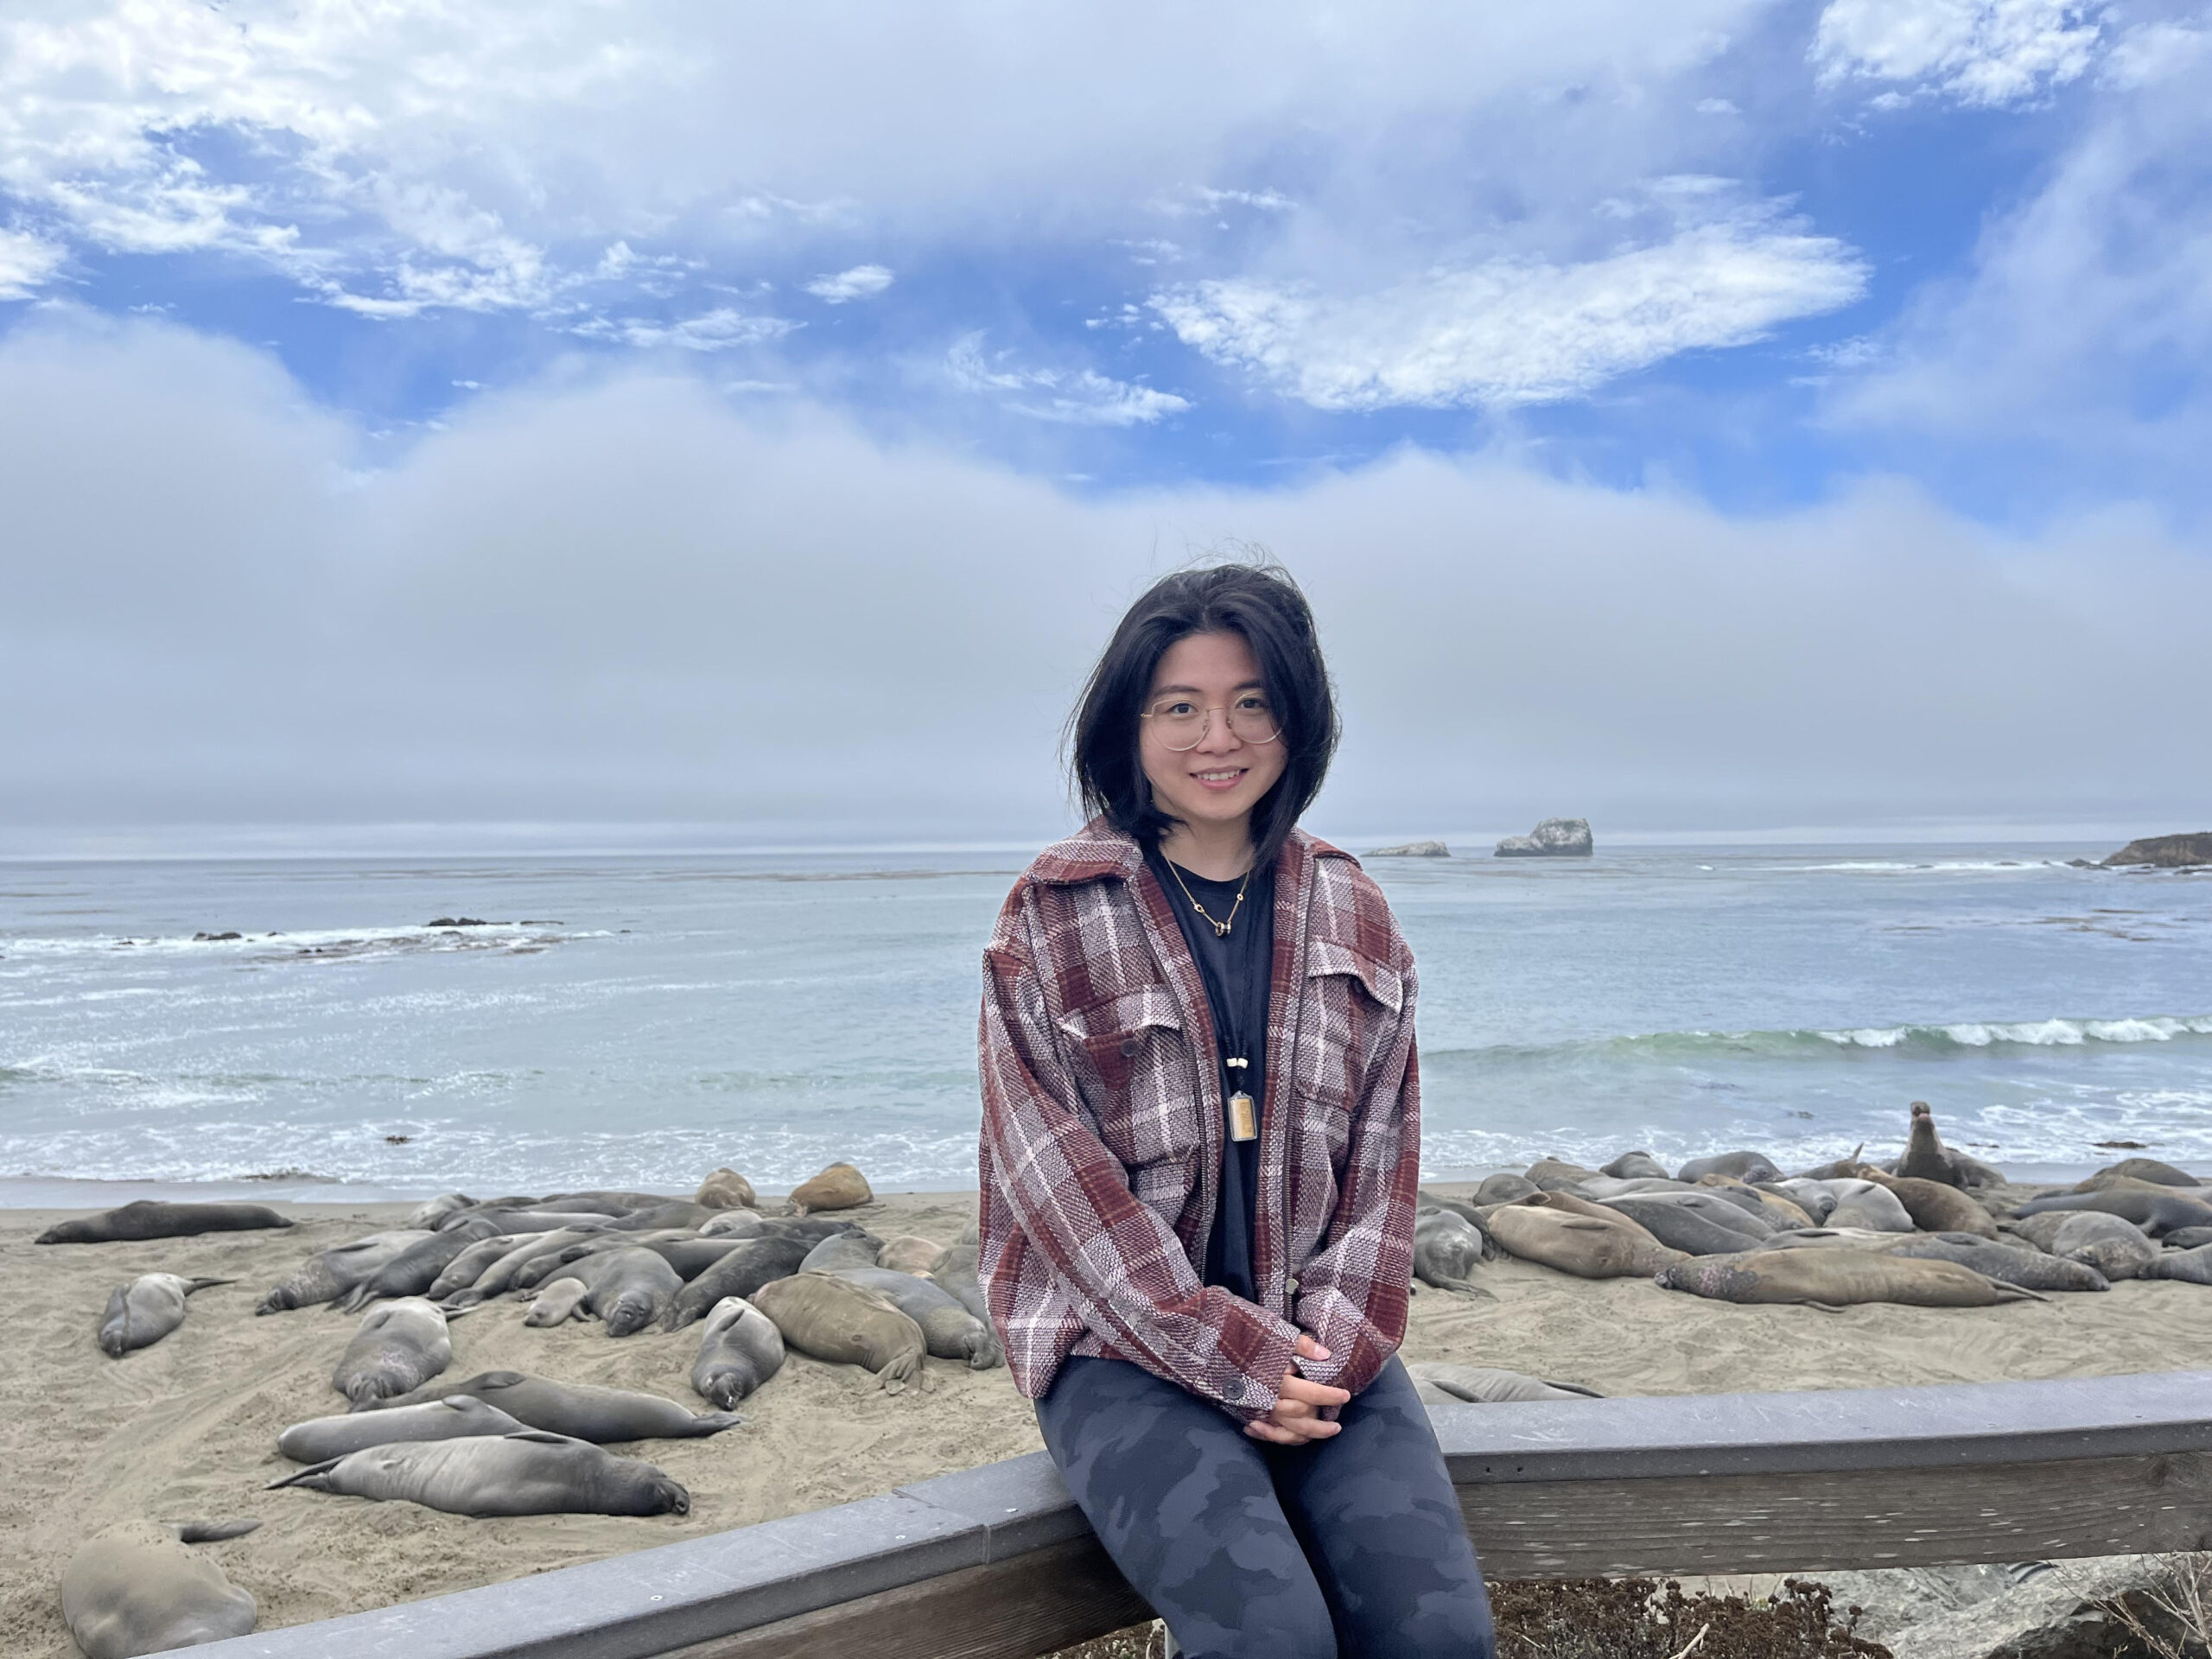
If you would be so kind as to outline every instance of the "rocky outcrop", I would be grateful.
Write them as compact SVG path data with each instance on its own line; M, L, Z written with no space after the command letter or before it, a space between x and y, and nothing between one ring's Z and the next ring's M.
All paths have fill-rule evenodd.
M2137 839L2101 861L2103 868L2139 867L2145 866L2170 868L2212 864L2212 830Z
M1370 857L1429 857L1444 858L1451 856L1447 845L1440 840L1421 840L1375 849L1366 855Z
M1551 818L1541 822L1530 835L1508 836L1497 843L1494 857L1588 857L1593 853L1593 841L1587 820L1580 818Z

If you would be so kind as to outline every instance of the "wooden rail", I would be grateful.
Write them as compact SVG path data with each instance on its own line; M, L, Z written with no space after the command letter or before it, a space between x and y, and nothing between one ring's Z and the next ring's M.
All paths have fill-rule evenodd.
M2212 1371L2031 1382L1440 1407L1433 1414L1479 1556L1492 1578L1830 1570L2202 1549L2212 1546ZM921 1482L880 1497L494 1586L205 1646L207 1659L797 1659L868 1653L876 1659L1026 1659L1147 1618L1149 1612L1105 1558L1042 1453Z

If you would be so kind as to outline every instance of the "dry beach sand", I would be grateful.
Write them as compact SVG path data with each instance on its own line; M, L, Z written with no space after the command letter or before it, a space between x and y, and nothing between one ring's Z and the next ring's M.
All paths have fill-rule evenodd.
M256 1319L251 1306L293 1265L315 1250L398 1224L412 1205L282 1205L302 1223L292 1230L131 1243L35 1247L30 1241L61 1211L0 1211L0 1271L8 1287L5 1343L0 1343L0 1654L58 1659L74 1653L59 1614L58 1577L79 1543L129 1518L261 1517L261 1530L207 1548L258 1601L264 1630L475 1586L859 1498L904 1483L1039 1448L1033 1416L1001 1369L976 1374L950 1360L928 1362L929 1391L886 1396L864 1373L792 1356L781 1373L741 1408L747 1422L717 1437L614 1448L653 1462L690 1489L690 1515L645 1519L566 1516L472 1522L417 1507L262 1487L294 1467L274 1449L283 1426L344 1409L328 1373L359 1319L321 1306ZM1403 1356L1503 1367L1627 1395L1808 1389L2120 1374L2212 1365L2212 1289L2174 1281L2122 1281L2107 1292L1980 1310L1734 1306L1666 1291L1644 1280L1582 1281L1510 1259L1476 1270L1494 1300L1419 1290ZM502 1300L452 1323L453 1380L496 1368L656 1392L702 1411L686 1381L700 1331L610 1339L597 1323L528 1330L522 1301ZM194 1297L183 1328L155 1346L111 1361L95 1345L94 1329L111 1288L149 1270L238 1280ZM887 1237L908 1231L950 1243L973 1214L973 1194L894 1195L848 1214Z

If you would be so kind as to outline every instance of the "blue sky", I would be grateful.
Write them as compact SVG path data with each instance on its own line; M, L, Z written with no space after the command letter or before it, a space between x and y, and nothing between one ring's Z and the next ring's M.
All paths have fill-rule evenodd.
M1547 7L954 4L934 9L584 3L25 3L0 27L0 386L45 458L15 462L41 531L12 556L108 571L99 583L37 576L41 639L130 632L133 532L53 493L63 475L132 496L166 479L168 552L276 630L296 628L281 590L338 577L238 562L241 543L347 544L344 579L464 580L484 537L416 566L405 550L477 512L493 518L609 447L582 429L651 418L659 455L693 454L679 489L818 456L834 493L950 500L918 556L957 590L1031 531L975 503L1020 498L1114 575L1102 583L1033 550L1077 619L1024 698L1051 702L1116 604L1165 560L1255 530L1322 590L1368 571L1402 606L1513 554L1478 526L1539 493L1561 516L1527 532L1567 583L1585 513L1703 514L1704 540L1802 550L1748 559L1746 628L1802 613L1803 560L1834 559L1960 594L1961 685L2013 675L2006 629L2101 640L2064 706L2106 719L2144 650L2051 596L2130 571L2168 585L2164 627L2202 616L2212 273L2212 21L2201 5L2020 0L1567 0ZM1608 720L1547 730L1545 753L1582 756L1555 779L1479 720L1453 732L1497 783L1451 786L1454 823L1577 791L1662 824L2185 809L2191 794L2148 773L2199 740L2160 729L2118 773L2068 778L2020 752L1963 784L1936 763L1973 713L1954 698L1917 759L1844 786L1761 784L1719 743L1627 787ZM19 752L61 822L436 811L435 777L298 789L302 750L245 684L208 684L206 717L162 746L232 779L223 802L152 779L134 794L107 711L73 712ZM637 817L847 818L861 798L833 782L734 788L727 770L783 765L765 750L714 753L644 716L614 747L667 752L636 781ZM1404 518L1391 550L1300 534L1363 490ZM1038 773L989 801L917 779L914 799L950 824L1042 801ZM760 691L702 659L694 715L745 727ZM329 706L355 777L399 714ZM119 429L173 434L200 410L197 464L104 444ZM675 563L791 557L765 520ZM1689 697L1696 665L1651 656L1618 682ZM1497 702L1500 685L1442 652L1439 696ZM562 810L522 765L486 811ZM1860 694L1839 666L1797 712L1816 726ZM1377 783L1367 816L1394 826L1437 809ZM513 464L502 498L456 461L475 444ZM619 523L645 486L609 473L591 503ZM1442 467L1468 493L1448 504L1406 482ZM551 760L575 733L539 722L526 735ZM633 567L603 540L559 556ZM613 702L643 693L610 658ZM251 505L217 480L259 479Z

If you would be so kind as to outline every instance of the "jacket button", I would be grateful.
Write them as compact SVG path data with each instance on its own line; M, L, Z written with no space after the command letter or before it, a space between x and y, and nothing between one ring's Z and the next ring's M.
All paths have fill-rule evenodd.
M1120 1046L1119 1052L1124 1058L1134 1058L1141 1052L1141 1044L1139 1039L1134 1036L1125 1037Z

